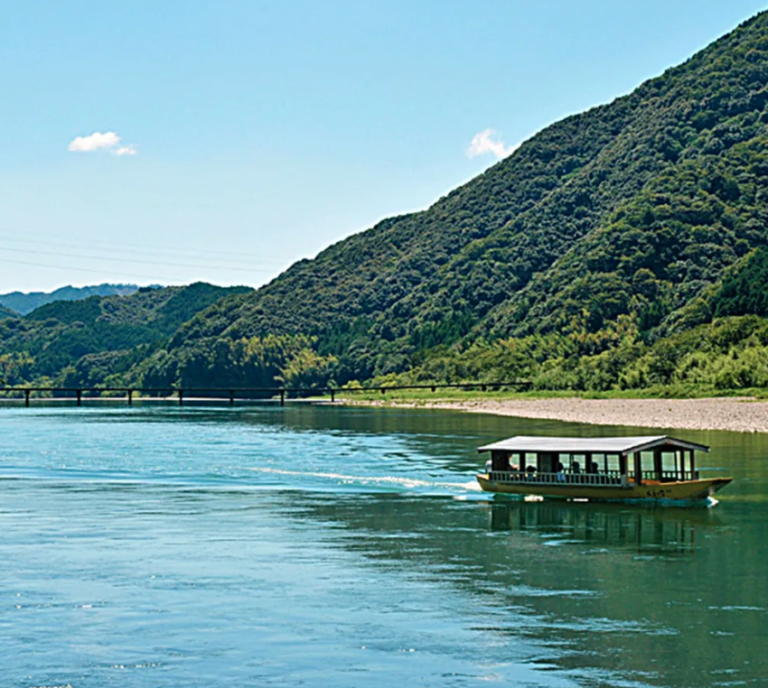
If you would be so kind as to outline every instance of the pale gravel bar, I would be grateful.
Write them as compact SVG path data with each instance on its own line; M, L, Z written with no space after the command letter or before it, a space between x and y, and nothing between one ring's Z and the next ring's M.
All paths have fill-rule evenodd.
M546 419L602 425L609 425L706 430L721 430L743 432L768 432L768 401L757 401L750 398L735 398L671 399L590 399L572 398L442 401L417 403L407 402L368 402L372 405L447 409L535 419ZM353 399L345 403L356 403Z

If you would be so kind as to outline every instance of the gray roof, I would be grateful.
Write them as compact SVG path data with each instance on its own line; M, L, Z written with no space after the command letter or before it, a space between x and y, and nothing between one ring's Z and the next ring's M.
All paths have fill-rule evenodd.
M661 446L698 450L708 452L710 447L699 444L666 436L645 436L623 437L593 438L578 438L538 436L517 436L480 447L479 452L489 451L538 452L565 453L592 453L625 454L652 449Z

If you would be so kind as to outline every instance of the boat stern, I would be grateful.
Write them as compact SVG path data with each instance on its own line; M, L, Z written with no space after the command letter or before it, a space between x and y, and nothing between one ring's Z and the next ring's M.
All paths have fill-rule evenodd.
M476 478L482 490L487 491L492 491L490 486L491 484L490 475L486 473L482 473L480 474L476 474Z

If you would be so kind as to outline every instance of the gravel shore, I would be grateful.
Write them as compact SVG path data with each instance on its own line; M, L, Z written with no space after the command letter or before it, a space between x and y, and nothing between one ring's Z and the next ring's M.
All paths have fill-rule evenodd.
M483 413L539 419L547 419L603 425L620 425L644 427L708 430L724 430L742 432L768 432L768 401L756 401L751 398L657 399L601 399L554 398L548 399L440 401L421 403L395 402L383 404L401 407L435 408L459 410L474 413ZM381 406L383 402L369 402Z

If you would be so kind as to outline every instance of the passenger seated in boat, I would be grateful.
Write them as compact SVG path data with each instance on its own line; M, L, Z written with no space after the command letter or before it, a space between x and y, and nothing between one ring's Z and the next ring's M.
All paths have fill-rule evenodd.
M528 465L525 469L526 474L527 475L523 476L529 480L534 480L534 475L536 471L536 467L532 465Z
M572 473L576 474L580 474L581 472L580 464L577 460L572 463Z
M560 462L558 462L557 467L557 471L556 480L559 482L565 482L566 478L563 472L564 468L563 464Z

